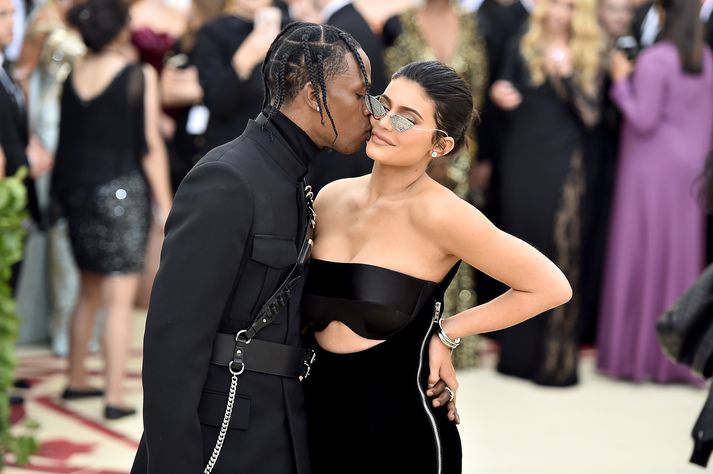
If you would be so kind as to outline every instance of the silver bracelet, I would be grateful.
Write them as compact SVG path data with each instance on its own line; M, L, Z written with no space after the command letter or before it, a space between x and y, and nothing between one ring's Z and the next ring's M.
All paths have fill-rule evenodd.
M442 343L448 347L452 350L458 347L461 342L460 337L454 340L449 337L445 332L442 325L443 320L442 318L438 320L438 324L439 328L437 334Z

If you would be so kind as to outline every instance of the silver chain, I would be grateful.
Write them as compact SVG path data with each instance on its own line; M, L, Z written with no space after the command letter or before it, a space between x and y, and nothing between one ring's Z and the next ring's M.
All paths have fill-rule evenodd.
M232 376L230 388L224 417L216 443L210 458L204 470L203 474L211 474L220 454L228 429L234 405L237 388L238 377L245 369L243 364L240 371L234 371L231 364L229 365ZM311 186L307 185L304 190L311 222L310 223L311 227L315 228L316 213L314 210L314 195Z
M232 373L231 383L225 412L219 435L217 439L216 444L209 460L204 470L204 474L210 474L214 467L220 454L227 432L231 417L235 399L237 389L238 373Z

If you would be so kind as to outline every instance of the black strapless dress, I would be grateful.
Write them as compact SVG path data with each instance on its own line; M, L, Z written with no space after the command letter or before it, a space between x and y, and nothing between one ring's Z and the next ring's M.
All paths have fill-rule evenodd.
M386 340L371 349L354 353L337 354L321 349L312 338L317 357L305 385L313 474L387 473L460 474L462 458L460 439L456 425L448 420L446 407L434 408L425 393L429 371L428 344L435 329L433 322L442 305L444 291L455 274L458 264L441 283L425 281L402 273L371 265L312 260L302 302L303 319L316 330L320 330L333 320L342 321L361 336Z

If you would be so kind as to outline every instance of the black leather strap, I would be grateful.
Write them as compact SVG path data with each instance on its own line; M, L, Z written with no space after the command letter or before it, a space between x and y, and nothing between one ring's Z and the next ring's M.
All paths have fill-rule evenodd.
M239 371L246 368L246 352L254 350L248 347L259 332L273 322L275 318L286 305L292 294L292 290L304 275L307 262L311 254L316 216L313 209L312 200L313 195L310 187L302 181L303 191L300 196L308 214L302 229L302 245L296 262L278 288L268 300L264 303L250 327L237 333L234 339L234 346L232 360L228 365L231 371ZM307 363L307 369L305 377L309 374L309 363Z
M245 370L284 377L297 378L305 372L305 361L309 361L311 354L309 350L296 347L261 340L255 338L247 345L247 349L243 355L243 362L245 366ZM233 360L236 347L235 334L218 333L214 340L211 364L228 367Z

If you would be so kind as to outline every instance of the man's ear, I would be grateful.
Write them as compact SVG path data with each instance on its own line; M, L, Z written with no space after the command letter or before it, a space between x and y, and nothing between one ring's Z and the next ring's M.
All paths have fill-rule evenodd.
M299 94L300 99L304 101L309 109L319 111L319 105L318 96L319 92L317 88L315 88L311 81L305 84Z

